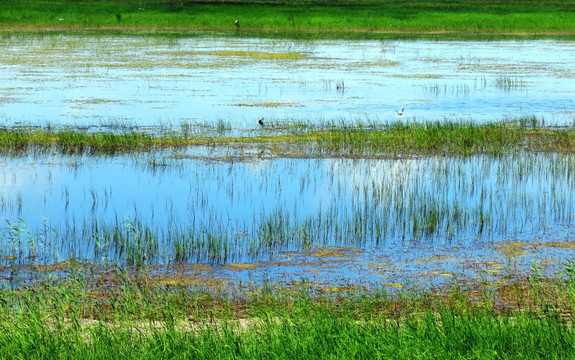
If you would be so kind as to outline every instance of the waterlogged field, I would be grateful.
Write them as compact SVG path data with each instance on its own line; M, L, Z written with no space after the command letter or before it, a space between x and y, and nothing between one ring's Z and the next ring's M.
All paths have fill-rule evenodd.
M462 279L497 278L536 266L552 275L561 263L572 256L575 213L575 157L571 155L521 153L501 156L435 157L408 159L252 159L242 162L201 160L202 156L215 156L210 152L201 153L196 149L193 153L167 152L122 157L64 156L39 155L27 157L5 158L1 163L0 209L5 220L0 238L5 276L15 282L35 278L27 265L50 266L75 259L98 266L121 265L165 265L164 270L179 268L196 276L250 280L280 279L288 284L304 281L320 284L353 283L369 286L385 283L397 286L422 279L436 284L455 277Z
M276 359L345 358L377 359L474 358L574 358L575 269L573 233L575 217L575 167L574 44L572 37L530 40L522 38L449 40L422 36L414 40L315 40L289 39L288 29L359 30L348 38L377 37L373 31L508 31L535 34L570 33L569 16L552 20L571 3L482 5L468 3L356 2L307 7L314 23L293 6L198 5L183 1L70 2L17 1L0 12L3 29L0 40L0 357L13 358L169 358ZM222 29L228 36L189 36L191 28ZM284 39L247 38L245 30L253 28ZM150 33L183 26L188 35ZM241 30L228 17L242 7ZM77 27L112 26L116 30L73 30ZM7 26L32 27L15 34ZM147 37L131 27L146 26ZM344 11L354 23L340 20ZM292 17L285 29L285 14Z
M114 131L214 139L201 145L100 153L31 146L22 152L4 148L0 166L0 252L3 281L17 287L80 263L97 272L114 267L143 267L163 276L158 284L178 282L218 286L272 280L285 284L386 286L394 289L414 283L433 285L458 279L495 280L533 269L553 277L573 255L574 181L575 159L572 154L508 149L446 156L357 150L344 146L329 154L297 144L297 151L290 150L289 137L281 155L267 147L234 145L223 141L227 136L261 137L295 133L309 125L367 131L398 120L397 109L406 108L400 122L464 121L508 125L523 117L523 128L547 126L569 128L575 123L573 42L564 40L512 40L498 41L396 40L342 41L196 37L179 38L125 36L7 35L0 40L0 117L5 130L33 132L38 129L74 130L58 137L62 143L70 142L82 132Z
M397 118L396 109L406 108L403 119L421 121L444 119L470 119L477 122L499 121L524 115L542 117L547 125L571 125L573 117L574 42L570 40L494 40L490 41L420 40L368 40L364 41L275 39L196 37L175 38L131 36L19 35L5 34L0 40L0 121L6 125L66 125L87 126L122 123L144 126L163 124L197 123L238 128L253 128L261 117L273 121L300 121L311 123L338 121L352 122L361 121L385 122Z

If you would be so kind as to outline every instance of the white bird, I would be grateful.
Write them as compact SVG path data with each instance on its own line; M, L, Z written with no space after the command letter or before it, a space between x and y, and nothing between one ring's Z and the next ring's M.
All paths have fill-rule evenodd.
M240 28L239 27L239 20L237 19L236 18L235 23L236 27Z
M61 21L65 20L62 18L57 19L60 21Z
M401 118L405 109L405 108L400 109L402 110L396 110L398 115L398 118Z

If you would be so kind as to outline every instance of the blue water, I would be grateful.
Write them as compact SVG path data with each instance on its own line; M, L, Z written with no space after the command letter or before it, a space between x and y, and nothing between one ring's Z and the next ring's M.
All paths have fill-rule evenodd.
M257 119L320 121L387 121L397 119L396 109L406 108L403 120L419 120L466 119L479 122L494 121L533 115L543 119L547 125L572 125L575 115L574 81L575 77L575 45L573 41L551 40L461 41L434 40L308 41L198 37L179 39L128 37L84 37L56 35L38 37L30 36L6 37L0 40L0 118L5 125L23 124L86 125L121 122L142 126L188 123L215 124L222 121L236 128L253 127ZM232 55L231 51L280 54L295 53L302 55L300 59L254 59L244 55ZM505 78L512 81L513 86L502 86L497 83Z
M59 153L0 158L0 239L4 266L0 277L14 270L15 260L22 266L78 259L105 265L130 263L125 251L94 236L93 226L116 226L128 233L142 223L158 235L158 248L140 259L145 265L166 265L198 263L213 265L216 276L248 282L267 278L292 283L307 279L321 283L408 283L421 280L431 283L458 278L496 278L510 271L528 272L534 261L551 274L574 255L572 248L541 245L571 242L575 215L575 161L571 155L527 154L487 157L359 160L343 159L267 159L256 156L239 161L213 161L209 149L186 149L122 157L65 156ZM293 41L199 37L178 39L131 37L84 37L55 35L3 37L0 41L0 125L65 126L132 125L141 128L201 124L242 129L257 128L257 119L264 117L266 121L345 122L384 122L397 120L396 109L406 108L401 121L468 120L478 122L503 121L522 116L536 116L547 125L573 125L575 118L575 42L556 40L460 41ZM186 238L214 235L227 249L217 254L202 246L178 258L172 232L187 233ZM253 59L248 55L232 55L231 51L301 54L300 59ZM264 245L267 226L281 220L277 244ZM227 264L237 262L261 265L255 270L232 271ZM322 250L336 248L336 254L326 255Z
M511 261L524 271L536 261L547 264L549 272L557 271L560 264L572 256L573 249L544 245L551 242L568 243L573 239L575 204L575 157L568 155L531 154L399 160L303 159L252 160L243 162L217 162L181 157L181 153L164 152L156 154L109 158L53 155L7 158L1 161L0 198L2 256L7 267L17 257L20 264L52 264L74 258L105 265L133 263L120 245L95 241L94 223L100 228L117 226L121 232L128 233L142 224L158 237L158 248L141 259L146 265L172 265L180 263L200 263L212 265L224 277L229 263L254 263L262 267L233 275L253 278L260 276L286 277L287 282L309 277L324 282L353 279L373 283L381 281L406 282L426 275L444 280L453 278L442 274L475 278L494 274L481 272L492 262L505 267ZM184 239L213 235L226 250L214 256L209 248L199 247L178 258L174 240L170 234L185 234ZM274 244L268 247L262 239L268 224L282 218ZM520 244L521 256L511 255L502 250L507 242ZM323 249L344 249L335 255L321 255ZM439 215L425 227L434 211Z

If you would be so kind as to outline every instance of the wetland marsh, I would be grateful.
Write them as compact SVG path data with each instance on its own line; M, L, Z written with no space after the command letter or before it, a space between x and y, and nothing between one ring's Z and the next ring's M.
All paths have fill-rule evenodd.
M396 358L572 358L575 351L575 263L573 253L575 142L573 0L527 2L317 1L225 1L217 3L145 0L107 1L9 0L0 2L0 336L0 358L166 359L171 358L225 359Z
M572 82L575 72L572 60L575 43L567 40L460 41L456 40L320 40L298 41L255 38L187 37L179 38L120 36L91 37L55 34L2 37L1 113L5 132L43 138L42 130L55 131L56 142L64 146L87 134L139 134L117 154L89 154L95 145L79 145L72 151L59 147L40 149L33 145L20 154L5 148L0 205L4 222L2 242L5 278L15 282L35 277L25 268L79 260L98 266L171 266L193 263L212 276L243 281L272 277L288 284L306 279L317 284L360 283L369 287L384 283L397 287L423 278L435 284L451 278L493 278L538 263L550 276L570 254L574 209L572 155L568 153L534 153L528 145L520 149L511 144L470 156L467 150L429 153L424 149L382 153L375 146L358 152L351 143L328 151L300 144L297 150L290 150L289 138L319 129L339 129L344 138L358 129L357 140L387 129L433 122L483 124L545 131L546 127L570 129L575 120ZM166 136L176 140L202 139L201 145L147 146L136 151L136 143ZM256 139L282 137L283 153L257 143ZM403 118L397 119L397 108L406 108ZM4 144L15 144L8 135ZM263 117L266 126L256 124Z
M439 282L442 277L476 278L502 276L518 267L528 269L535 261L551 275L573 250L575 159L572 155L518 153L499 156L441 157L390 159L253 159L244 162L200 160L183 157L180 152L108 157L45 155L9 158L2 161L0 208L5 216L1 254L6 265L48 266L72 260L81 260L97 266L164 265L166 269L179 264L202 264L211 272L228 276L230 271L247 270L240 279L283 278L286 284L306 278L325 284L347 281L373 287L383 283L408 283L423 276ZM13 281L30 276L29 272L6 267Z

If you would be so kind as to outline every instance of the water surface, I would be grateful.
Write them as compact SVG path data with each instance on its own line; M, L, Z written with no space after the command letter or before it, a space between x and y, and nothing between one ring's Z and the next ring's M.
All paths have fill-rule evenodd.
M573 223L575 214L575 159L572 155L532 154L454 158L435 157L403 160L299 159L254 160L243 162L216 162L185 158L178 152L112 158L48 155L4 159L1 164L0 208L5 222L2 231L2 253L6 267L16 260L21 264L54 264L72 259L84 260L97 265L152 265L205 264L226 273L228 264L249 264L259 266L243 276L286 276L290 279L312 275L324 281L353 280L375 283L383 281L411 281L419 276L454 276L478 278L487 274L503 275L503 267L511 263L526 271L534 261L547 264L549 272L556 271L561 263L572 256Z
M405 284L422 280L429 285L454 278L497 279L515 272L527 272L535 264L551 275L573 256L574 180L575 158L569 154L511 154L502 156L434 157L408 159L271 159L256 155L212 157L214 149L196 148L110 157L36 153L0 159L1 277L25 282L37 277L33 266L57 264L75 259L97 266L142 265L171 270L173 266L195 266L189 271L244 282L269 278L291 284L309 281L316 283ZM133 126L154 129L167 125L183 130L198 125L230 129L254 129L262 116L267 121L340 122L386 122L398 119L396 109L406 108L402 121L444 120L501 121L534 115L547 125L572 126L574 121L575 42L558 40L454 41L442 40L291 40L204 37L170 38L54 35L4 36L0 41L0 120L3 126Z
M6 125L25 124L89 125L120 122L146 126L162 123L178 124L184 122L215 124L222 122L235 127L253 127L259 118L313 122L332 121L389 121L397 118L396 109L406 108L405 120L470 119L481 122L535 115L550 125L572 125L574 116L575 42L564 40L449 41L445 40L293 40L198 37L176 39L133 37L53 35L4 37L0 42L0 117Z

